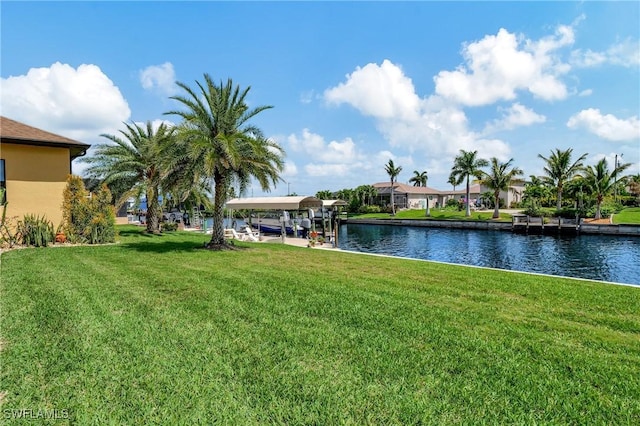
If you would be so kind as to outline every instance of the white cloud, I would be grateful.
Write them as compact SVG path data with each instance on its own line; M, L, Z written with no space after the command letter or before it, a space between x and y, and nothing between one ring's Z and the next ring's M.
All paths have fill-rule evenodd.
M142 87L146 90L156 91L164 95L170 96L176 93L177 87L175 84L176 79L173 64L169 62L165 62L164 64L150 66L140 71L140 80Z
M591 89L586 89L582 91L578 94L578 96L583 97L589 96L593 94L593 90Z
M577 129L582 128L602 138L612 141L623 141L636 140L640 139L640 122L637 116L626 118L628 119L620 119L610 114L603 115L599 109L589 108L574 115L567 121L567 126L572 129Z
M559 61L554 54L557 50L574 42L573 28L568 26L560 26L554 35L535 41L523 39L501 28L496 35L488 35L479 41L464 45L462 54L466 62L454 71L441 71L434 79L436 86L436 93L455 102L469 106L487 105L500 100L511 100L516 98L516 91L525 90L545 100L564 99L567 95L566 85L558 77L569 71L569 66Z
M542 123L546 121L546 117L536 113L532 110L524 106L519 103L515 103L508 108L499 108L497 109L503 113L501 118L493 121L485 129L485 133L502 130L511 130L520 127L527 126L538 123Z
M348 103L365 115L371 116L376 119L376 127L392 147L401 147L414 151L424 151L430 156L448 156L452 158L461 149L474 150L487 144L475 144L479 136L468 129L468 120L463 110L439 96L432 96L423 100L418 96L410 79L403 74L402 69L386 59L382 65L370 64L356 70L347 76L347 81L325 91L325 99L331 103ZM508 152L508 146L502 142L494 141L499 147L499 152Z
M366 115L384 119L397 118L407 119L415 117L419 107L420 99L416 94L412 81L404 75L400 67L385 59L381 65L370 63L361 68L357 67L354 72L346 76L346 81L333 88L327 89L324 93L325 100L333 104L348 103Z
M122 122L128 120L131 112L127 103L117 86L95 65L87 64L80 65L77 69L69 65L56 62L48 68L31 68L26 75L14 76L0 79L0 101L3 115L50 132L81 141L91 143L98 141L100 133L112 133L120 127Z
M640 41L636 40L626 39L624 41L611 45L605 52L596 52L589 49L585 50L578 49L571 52L571 64L578 67L595 67L605 64L609 64L627 67L637 67L640 63Z
M328 144L322 136L311 132L305 128L300 136L292 134L286 139L293 151L306 153L311 160L323 163L342 163L347 164L352 163L360 159L361 155L357 154L355 144L351 138L346 138L341 141L330 141Z

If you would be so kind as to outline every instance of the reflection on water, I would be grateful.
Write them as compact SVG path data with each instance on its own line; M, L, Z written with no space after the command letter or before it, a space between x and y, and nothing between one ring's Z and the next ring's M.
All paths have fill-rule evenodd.
M587 235L572 236L524 235L501 231L487 231L375 225L343 224L339 231L339 244L341 249L355 251L488 267L633 284L640 285L640 237Z

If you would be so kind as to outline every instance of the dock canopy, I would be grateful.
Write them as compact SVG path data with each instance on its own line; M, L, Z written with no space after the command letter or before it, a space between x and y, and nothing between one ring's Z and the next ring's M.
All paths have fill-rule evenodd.
M242 198L237 198L227 201L226 206L231 209L238 210L242 209L261 210L292 210L315 209L323 207L323 201L319 198L308 196L288 196L284 197L264 197Z
M342 206L346 206L349 204L343 200L336 199L338 200L322 200L322 203L324 208L328 208Z

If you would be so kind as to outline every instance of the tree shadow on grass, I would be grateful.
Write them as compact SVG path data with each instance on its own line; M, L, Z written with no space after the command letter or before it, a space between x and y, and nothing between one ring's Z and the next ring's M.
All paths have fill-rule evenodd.
M119 236L123 238L121 246L123 249L132 251L153 253L180 252L199 250L207 250L212 251L225 250L235 250L247 248L234 245L233 242L217 247L207 247L210 236L200 235L188 235L185 233L173 233L151 234L147 233L145 229L138 227L124 226L119 229Z
M140 252L163 253L181 251L192 251L204 248L204 243L199 244L195 242L185 241L134 241L130 242L122 243L121 247L126 250L130 250Z

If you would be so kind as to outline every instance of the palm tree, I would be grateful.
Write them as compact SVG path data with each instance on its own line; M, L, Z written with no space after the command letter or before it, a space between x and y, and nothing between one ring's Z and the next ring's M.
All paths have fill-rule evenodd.
M523 175L523 171L521 169L512 166L513 159L511 159L505 163L501 163L497 158L494 157L490 159L490 172L488 173L482 171L481 174L480 183L493 190L494 208L493 218L499 218L499 196L501 191L507 191L512 184L518 182L522 182L517 177Z
M488 161L477 157L477 151L472 152L468 151L460 150L460 154L456 156L454 162L449 179L449 182L455 182L454 185L458 185L466 180L466 217L471 217L470 206L470 176L480 177L481 168L489 165Z
M540 206L535 202L538 201L541 203L544 198L548 197L550 193L549 187L542 178L535 175L529 175L529 181L524 184L525 187L523 196L523 200L531 202L531 207L537 208Z
M626 179L629 190L629 193L634 196L640 201L640 173L639 173L635 175L629 175Z
M155 131L152 124L149 120L145 126L134 123L130 124L124 123L126 129L120 131L121 136L105 134L101 135L115 144L97 144L95 155L81 159L90 165L87 170L87 177L101 179L106 185L114 185L124 190L117 203L119 207L130 197L140 198L141 194L145 194L147 202L146 231L150 233L158 233L160 211L158 198L161 193L163 180L170 174L171 170L163 164L163 158L168 147L175 142L174 128L161 124Z
M188 153L194 172L191 176L196 180L205 179L213 182L214 192L213 219L213 227L211 239L206 247L214 249L227 248L224 238L224 205L227 200L229 186L237 184L240 194L245 191L252 179L256 180L263 190L267 191L280 180L279 174L284 168L283 158L284 152L278 144L264 137L260 129L248 122L258 114L272 106L260 106L250 109L245 99L251 87L242 90L229 79L225 84L216 85L208 74L204 74L204 84L196 81L197 89L193 89L181 82L176 83L187 94L170 97L183 105L187 109L166 112L179 116L184 120L181 126L179 135L188 148Z
M402 170L402 166L395 166L393 160L389 158L389 160L385 167L385 172L389 175L391 183L391 188L390 199L392 210L392 215L395 215L394 190L394 184L397 180L397 176L399 175Z
M586 153L579 157L575 162L571 163L571 158L573 149L570 148L564 151L558 149L552 150L551 154L548 158L539 154L538 157L544 160L546 163L544 170L546 174L545 180L557 190L557 210L562 209L562 197L564 184L579 172L587 155Z
M601 205L603 200L606 195L610 194L614 187L618 176L632 164L630 163L623 164L616 167L610 172L605 157L594 166L588 166L583 169L582 175L586 189L596 198L596 205L595 220L601 219Z
M413 183L413 186L421 187L425 187L427 186L428 178L427 171L420 172L416 170L414 170L414 176L408 180L411 183Z
M333 198L333 194L332 191L328 190L320 190L322 191L318 191L315 196L320 199L323 200L328 200Z
M456 191L456 187L459 183L456 181L456 177L454 176L450 176L448 180L448 183L452 185L453 189L453 193L454 192Z

